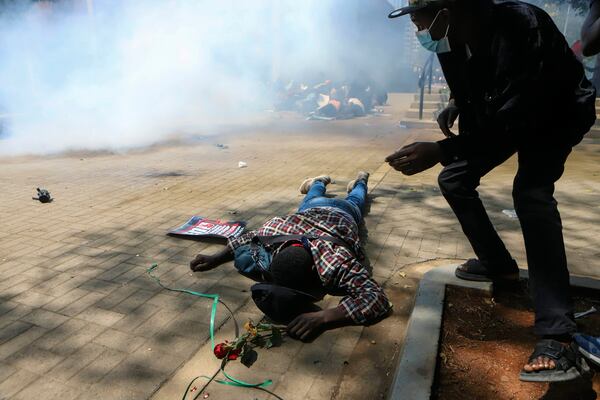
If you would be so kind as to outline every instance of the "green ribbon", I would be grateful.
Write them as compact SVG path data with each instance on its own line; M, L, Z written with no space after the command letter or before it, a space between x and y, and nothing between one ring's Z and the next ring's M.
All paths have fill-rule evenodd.
M229 379L234 379L229 376L224 372L223 368L225 363L223 363L222 367L211 377L203 375L195 377L188 385L183 395L182 400L186 400L185 399L195 381L201 378L205 379L209 382L206 385L213 381L220 384L239 387L245 387L257 389L260 389L270 394L278 399L284 400L276 394L262 388L273 383L270 379L260 384L252 385L254 384L244 384L249 386L239 385L244 383L240 381L235 380L234 382L215 379L216 373L220 372L224 373ZM197 398L202 394L200 392L194 396L193 400L197 400ZM264 384L268 382L265 386Z
M167 287L152 273L158 266L158 264L154 263L146 271L149 277L153 279L159 286L168 291L184 293L194 296L205 298L212 299L212 304L210 322L210 335L211 347L214 352L215 340L214 336L215 328L215 322L218 305L220 302L227 310L231 316L235 326L235 334L237 338L239 335L239 327L237 322L231 309L220 299L218 294L207 294L185 289L179 289ZM215 380L215 382L225 385L248 388L262 388L272 384L272 380L266 380L261 383L254 384L245 382L232 377L223 370L227 362L223 362L221 365L220 370L229 381L219 380ZM201 376L193 379L186 390L184 398L195 380L205 376Z
M242 381L234 378L226 373L224 369L224 365L221 366L221 371L223 374L230 381L225 381L215 380L222 384L241 387L252 388L257 388L264 387L268 386L272 384L272 380L269 379L264 381L261 383L253 384Z

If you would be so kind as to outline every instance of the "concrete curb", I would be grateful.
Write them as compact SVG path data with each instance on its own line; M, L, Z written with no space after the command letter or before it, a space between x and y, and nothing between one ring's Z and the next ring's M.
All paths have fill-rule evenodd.
M435 268L427 272L421 281L416 297L414 309L410 319L403 350L396 369L388 400L430 400L436 368L443 313L446 286L453 286L469 288L483 291L492 294L492 284L483 282L472 282L461 280L455 277L454 272L457 265L450 265L442 267ZM591 289L600 290L600 281L595 279L581 276L570 276L571 286ZM528 278L528 270L521 270L519 275L523 278Z
M465 287L492 293L492 284L483 282L472 282L461 280L455 277L454 272L457 265L450 265L429 270L422 278L416 297L415 304L409 323L402 354L400 358L388 399L393 400L407 399L414 400L429 400L435 374L445 295L446 285Z

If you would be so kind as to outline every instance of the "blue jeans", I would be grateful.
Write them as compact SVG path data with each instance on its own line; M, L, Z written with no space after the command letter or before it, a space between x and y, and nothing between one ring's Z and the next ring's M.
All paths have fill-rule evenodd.
M326 207L336 208L341 210L352 216L356 223L360 225L363 220L363 213L365 205L367 193L367 185L364 181L359 180L352 191L348 195L345 199L338 199L325 197L326 186L323 182L319 181L314 182L309 191L305 197L298 210L300 212L313 208Z

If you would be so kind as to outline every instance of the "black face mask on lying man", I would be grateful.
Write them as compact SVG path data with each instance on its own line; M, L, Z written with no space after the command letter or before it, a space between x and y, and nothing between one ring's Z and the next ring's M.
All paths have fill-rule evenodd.
M258 283L251 287L253 301L264 314L276 323L281 324L287 324L299 315L305 313L318 311L321 309L313 303L321 300L322 296L315 295L270 283Z

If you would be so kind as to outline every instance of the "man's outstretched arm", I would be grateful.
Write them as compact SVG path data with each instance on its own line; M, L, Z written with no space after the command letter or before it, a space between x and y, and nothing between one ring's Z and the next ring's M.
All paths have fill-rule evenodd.
M341 305L336 307L314 312L302 314L295 318L287 327L287 332L291 337L305 341L312 338L325 330L331 329L353 324L353 321Z
M333 308L320 311L302 314L288 324L287 331L290 336L303 340L309 339L326 330L348 325L367 325L377 321L391 311L391 304L382 289L368 274L364 267L354 259L351 264L340 270L344 271L339 277L337 287L347 293L338 306Z
M198 254L190 263L191 270L195 272L200 271L207 271L215 268L227 262L234 260L234 254L232 249L228 245L222 250L216 254L210 255Z
M234 250L243 245L250 243L252 239L256 234L254 230L235 238L229 238L226 247L218 253L211 255L198 254L190 263L191 270L195 272L200 271L207 271L215 268L227 262L234 260Z

